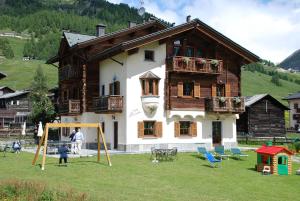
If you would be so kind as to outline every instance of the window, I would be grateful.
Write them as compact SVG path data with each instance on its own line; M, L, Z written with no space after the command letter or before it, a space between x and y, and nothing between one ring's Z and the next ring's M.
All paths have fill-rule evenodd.
M145 50L145 61L154 61L154 51L149 50Z
M162 137L162 122L154 121L140 121L142 122L138 122L138 138L151 137Z
M298 109L298 103L294 103L294 109Z
M19 100L17 100L16 103L18 106L20 104Z
M203 56L201 48L197 48L196 58L197 57L203 57Z
M65 137L68 137L70 134L70 128L61 128L62 135Z
M189 121L183 121L179 122L180 124L180 135L189 135L190 133L191 122Z
M155 133L154 127L155 123L155 121L147 121L145 122L144 123L144 136L147 135L145 136L150 135L154 135Z
M119 81L115 81L115 82L109 84L109 95L120 95L120 83Z
M180 46L174 46L173 49L173 56L179 56L180 54Z
M197 122L188 121L182 120L184 121L174 122L174 129L175 137L186 136L196 137L197 135Z
M158 79L143 79L142 81L141 79L142 89L142 95L158 95Z
M224 97L225 95L225 85L223 84L217 84L216 91L217 92L217 96L219 96Z
M183 85L183 96L193 96L194 83L190 82L184 82Z
M190 57L194 57L194 48L192 47L187 47L186 49L185 56Z
M103 96L105 96L105 85L102 85L101 94Z

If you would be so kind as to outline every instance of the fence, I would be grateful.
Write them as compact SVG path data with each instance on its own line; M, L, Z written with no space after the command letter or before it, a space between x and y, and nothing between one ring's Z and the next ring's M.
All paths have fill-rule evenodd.
M283 137L257 137L243 136L239 136L238 135L237 140L239 144L257 145L261 145L271 141L273 145L277 145L290 144L295 142L295 139L291 138Z

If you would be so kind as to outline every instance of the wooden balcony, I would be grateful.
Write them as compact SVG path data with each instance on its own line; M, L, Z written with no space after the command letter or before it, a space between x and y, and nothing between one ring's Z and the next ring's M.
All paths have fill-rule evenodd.
M58 109L60 114L71 114L69 115L79 114L81 113L80 104L80 100L67 100L69 101L65 101L59 105L58 104Z
M245 112L245 101L244 97L213 97L206 99L206 108L208 111L215 112L225 112L240 113Z
M167 59L167 71L184 72L200 73L211 74L220 74L222 73L223 65L223 61L221 60L210 59L204 58L192 57L177 56Z
M122 112L123 108L123 96L117 95L111 95L107 96L103 96L99 97L93 99L93 104L94 112L99 113L118 113Z

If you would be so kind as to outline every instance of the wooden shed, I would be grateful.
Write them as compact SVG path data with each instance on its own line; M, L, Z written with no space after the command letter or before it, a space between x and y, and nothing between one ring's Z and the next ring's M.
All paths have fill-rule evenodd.
M254 96L246 97L245 103L246 109L244 113L240 115L240 117L237 121L237 130L238 134L249 134L255 137L276 137L285 136L286 132L285 131L285 120L284 115L285 111L290 109L284 105L277 100L269 94L259 94Z
M257 171L261 172L263 170L264 166L270 166L271 168L271 174L278 175L287 175L292 173L292 162L291 157L294 153L284 147L276 146L265 146L265 145L260 148L256 150L257 154Z

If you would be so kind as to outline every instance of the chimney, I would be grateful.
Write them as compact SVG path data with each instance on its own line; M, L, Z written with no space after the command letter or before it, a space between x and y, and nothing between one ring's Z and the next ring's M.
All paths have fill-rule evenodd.
M96 36L99 37L106 35L105 34L105 29L106 25L102 24L98 24L97 26L96 24Z
M186 18L186 22L190 22L191 20L191 15L188 15Z
M137 25L137 23L136 22L128 21L128 28L131 28Z

